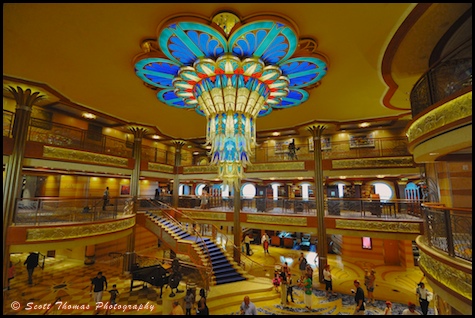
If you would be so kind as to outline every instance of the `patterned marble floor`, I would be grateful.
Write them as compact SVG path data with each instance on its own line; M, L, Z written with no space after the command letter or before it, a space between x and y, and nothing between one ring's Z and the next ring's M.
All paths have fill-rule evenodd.
M303 292L298 287L294 289L295 302L282 307L280 303L280 296L273 288L271 280L275 266L287 261L293 274L298 275L297 259L300 254L299 250L271 247L270 255L264 254L260 246L253 245L254 254L250 258L243 257L247 272L256 278L255 280L216 286L212 286L207 297L211 315L230 315L237 314L244 295L249 295L255 302L261 315L282 314L304 315L317 314L350 315L354 307L354 299L350 292L354 278L363 280L364 268L376 268L376 288L374 293L377 300L374 306L369 305L366 314L382 314L385 300L393 301L393 313L397 315L405 308L408 301L416 303L415 287L424 275L417 267L407 270L399 266L386 266L382 264L370 263L360 259L343 259L336 255L328 255L328 262L332 267L334 291L338 294L329 299L324 296L324 286L317 283L314 290L312 312L306 311L303 302ZM121 307L114 311L115 315L125 314L130 315L167 314L162 312L162 302L158 296L160 290L154 288L130 290L130 278L122 273L122 266L106 260L98 260L94 265L86 265L80 260L68 259L60 255L46 259L44 269L37 268L34 273L34 285L28 285L26 268L23 263L28 254L15 254L11 256L16 268L16 275L11 284L11 289L4 294L4 303L3 314L14 315L40 315L46 313L60 315L93 315L96 305L89 293L90 281L100 270L107 277L109 288L115 283L120 293L117 302ZM308 261L314 268L314 274L318 275L314 252L304 252ZM139 253L143 255L162 257L163 251L153 249ZM103 297L104 304L109 300L110 296L106 291ZM51 306L59 297L61 302ZM102 310L99 314L105 314L107 310ZM429 314L435 313L431 307ZM313 281L319 281L316 276Z

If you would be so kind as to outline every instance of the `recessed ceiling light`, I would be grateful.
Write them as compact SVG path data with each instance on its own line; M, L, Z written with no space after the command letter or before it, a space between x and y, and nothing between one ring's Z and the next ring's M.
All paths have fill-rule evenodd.
M95 115L91 113L83 113L82 116L83 118L90 119L96 119L96 115Z
M364 123L360 123L358 126L361 128L369 127L370 125L370 123L366 122L362 122Z
M152 138L155 139L160 139L160 136L158 135L153 135Z
M440 154L436 152L431 153L429 155L431 156L435 156Z

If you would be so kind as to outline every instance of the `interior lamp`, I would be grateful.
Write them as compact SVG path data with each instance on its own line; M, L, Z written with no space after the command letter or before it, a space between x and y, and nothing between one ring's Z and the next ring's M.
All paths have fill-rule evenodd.
M273 110L294 107L308 100L310 89L319 85L321 79L327 72L327 59L316 52L317 44L313 39L299 39L293 22L286 18L276 15L252 16L241 20L231 12L220 12L211 19L197 16L175 16L161 23L157 30L157 39L144 41L142 46L145 51L134 58L135 74L149 87L158 91L157 98L167 105L184 109L192 109L207 119L206 145L210 146L210 163L218 166L219 177L224 185L233 186L235 182L243 177L244 169L249 162L256 144L256 118L270 114Z

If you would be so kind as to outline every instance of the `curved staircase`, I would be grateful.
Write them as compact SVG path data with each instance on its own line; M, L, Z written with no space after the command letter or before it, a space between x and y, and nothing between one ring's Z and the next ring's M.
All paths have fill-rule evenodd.
M175 245L184 244L190 244L199 256L204 266L211 265L212 273L210 280L210 285L217 285L243 281L247 279L244 272L226 251L221 248L215 241L207 237L196 236L189 232L187 228L177 221L167 217L165 213L160 215L147 211L144 213L147 217L155 226L160 227L160 230L149 229L162 240L163 237L158 234L164 231L168 234L167 238L173 238ZM168 242L168 246L177 253L183 253L184 249L175 248Z

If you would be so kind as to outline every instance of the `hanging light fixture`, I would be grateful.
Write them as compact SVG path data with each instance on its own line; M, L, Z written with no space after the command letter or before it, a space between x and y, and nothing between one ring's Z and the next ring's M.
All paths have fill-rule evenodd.
M298 39L295 24L286 18L276 15L254 16L241 20L234 13L222 12L214 16L212 20L195 16L176 16L163 22L158 29L157 40L143 41L144 52L134 58L135 73L148 86L158 91L157 98L167 105L185 109L193 109L207 119L206 144L211 147L209 152L211 163L218 166L219 177L225 185L232 187L235 182L243 177L244 169L249 162L256 144L256 119L271 113L273 109L283 109L298 106L309 98L308 90L319 85L321 79L327 72L326 58L316 52L317 44L313 39Z

